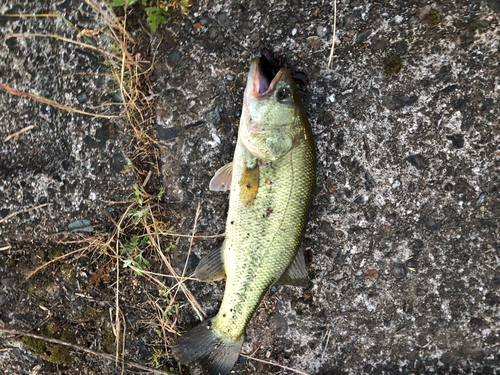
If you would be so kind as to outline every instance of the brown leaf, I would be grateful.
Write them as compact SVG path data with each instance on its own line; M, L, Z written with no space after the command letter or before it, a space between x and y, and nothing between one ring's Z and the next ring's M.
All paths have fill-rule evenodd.
M110 261L108 261L108 262L102 265L97 271L93 273L90 279L89 286L90 289L94 286L98 286L101 282L105 284L107 284L110 276Z
M369 280L373 281L377 279L378 277L378 272L374 269L370 269L365 272L365 273Z
M318 7L313 13L314 16L317 17L320 11L320 10Z
M193 25L194 29L198 30L202 28L203 25L199 22L197 23L196 23Z

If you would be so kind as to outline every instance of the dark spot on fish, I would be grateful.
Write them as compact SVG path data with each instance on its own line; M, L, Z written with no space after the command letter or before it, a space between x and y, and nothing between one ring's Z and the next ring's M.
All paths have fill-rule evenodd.
M247 233L247 236L250 236L250 233Z
M231 221L230 224L233 225L234 223L234 221Z
M269 216L273 211L273 209L269 208L267 208L266 212L266 216L269 217Z
M223 314L224 319L226 316L226 314Z
M252 185L248 184L245 186L249 189L252 187L250 186Z

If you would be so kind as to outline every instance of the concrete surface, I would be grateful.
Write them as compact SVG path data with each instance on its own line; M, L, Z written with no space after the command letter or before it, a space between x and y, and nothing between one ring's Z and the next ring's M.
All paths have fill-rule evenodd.
M310 288L275 287L250 324L243 352L274 361L313 374L360 373L500 373L499 264L500 113L499 4L494 1L428 2L416 1L338 1L336 45L332 70L326 68L332 40L333 10L331 1L229 1L193 7L188 18L172 18L166 26L159 49L161 58L157 74L161 94L158 107L159 136L164 143L167 194L172 200L185 202L185 230L191 227L197 202L203 206L198 231L209 234L223 233L227 206L227 195L208 191L208 182L218 168L232 159L249 59L267 47L284 55L291 70L305 72L311 81L304 101L314 132L318 154L318 188L304 243L310 259ZM194 283L190 285L210 316L216 314L224 284L208 285ZM388 77L383 60L395 56L402 60L401 73ZM251 361L237 368L236 373L264 373L272 369ZM193 250L200 258L218 243L197 242ZM187 328L197 324L197 319L187 306L183 307Z
M158 96L157 135L161 145L166 204L177 212L182 234L191 232L198 203L202 206L197 228L199 234L223 234L228 196L208 190L208 182L217 169L232 159L249 61L265 47L285 55L290 70L306 72L310 81L304 101L313 128L318 152L318 188L304 241L311 280L309 288L273 287L250 323L243 352L312 374L368 373L500 373L500 277L499 273L500 107L500 4L498 0L444 1L337 1L336 46L332 70L327 67L333 32L333 5L323 1L236 1L194 2L187 17L175 10L150 41L158 59L155 73ZM121 172L125 164L126 129L122 123L71 114L1 91L0 96L0 217L47 202L53 204L25 213L0 224L0 247L8 242L13 249L0 252L2 287L0 294L0 321L25 329L39 326L48 315L37 306L55 306L53 319L76 329L82 345L98 348L107 331L104 318L93 321L78 314L90 306L106 316L113 301L113 288L106 286L93 292L91 301L82 302L76 282L62 282L59 272L48 273L44 294L21 286L20 279L35 266L34 257L40 249L48 253L55 245L51 235L79 218L110 227L103 213L107 201L126 201L135 176ZM0 82L86 110L113 99L118 87L107 76L78 75L74 73L106 73L97 54L49 38L1 40ZM50 365L12 341L3 341L11 350L0 353L0 368L6 373L28 373L38 363L46 371L112 373L113 365L79 354L72 368ZM152 330L137 328L136 323L153 312L127 282L123 297L133 338L127 341L127 357L145 363L151 358ZM0 5L0 13L61 12L82 25L98 22L72 1L8 2ZM61 20L1 18L1 36L13 32L41 32L75 36ZM207 284L189 281L188 286L209 316L215 315L223 293L223 283ZM280 368L242 359L235 368L237 374L279 373ZM189 269L222 240L195 241ZM78 265L77 283L88 284L90 271L100 267L97 255ZM187 303L180 303L181 323L188 329L199 321ZM178 268L184 264L189 243L180 240L171 260ZM6 143L2 139L30 124L37 127ZM401 72L390 76L389 61L402 60ZM138 290L155 292L139 279Z

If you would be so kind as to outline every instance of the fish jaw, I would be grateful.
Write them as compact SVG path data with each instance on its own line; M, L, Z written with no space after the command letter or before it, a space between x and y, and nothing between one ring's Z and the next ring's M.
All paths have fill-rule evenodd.
M269 82L262 69L262 65L259 59L254 59L251 64L244 95L244 105L253 101L274 91L277 84L280 81L284 74L284 73L289 70L285 68L280 70L272 80L273 81Z
M251 64L244 95L242 114L240 119L239 138L248 150L258 159L264 162L274 161L286 153L291 148L297 129L291 129L298 119L301 106L298 90L291 74L288 69L282 68L269 83L263 72L260 60L255 58ZM276 98L276 93L281 90L286 90L291 94L291 100L287 103L279 103Z

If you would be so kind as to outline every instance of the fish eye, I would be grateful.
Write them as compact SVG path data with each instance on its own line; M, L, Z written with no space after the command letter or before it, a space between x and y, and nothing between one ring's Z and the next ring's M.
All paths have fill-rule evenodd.
M278 102L286 102L290 100L292 96L292 95L291 91L287 88L283 88L279 90L276 95Z

